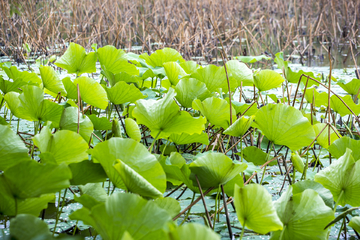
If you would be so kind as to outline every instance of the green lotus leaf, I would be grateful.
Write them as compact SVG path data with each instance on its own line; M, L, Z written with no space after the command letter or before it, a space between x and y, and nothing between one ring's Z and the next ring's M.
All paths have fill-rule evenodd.
M226 63L226 65L229 77L234 79L237 81L237 85L240 86L242 81L243 85L244 86L252 86L254 83L254 79L252 70L245 64L240 62L236 60L231 60Z
M243 149L243 156L246 161L254 163L254 165L262 165L266 162L272 158L270 155L268 159L267 156L268 154L260 149L254 146L250 146ZM270 166L278 164L276 160L273 161L269 163ZM237 153L237 155L241 155L241 153Z
M9 187L14 197L22 199L37 197L43 194L50 193L54 193L59 191L70 186L69 179L71 179L71 172L65 163L58 165L50 163L42 164L38 163L35 161L24 161L7 169L3 174L4 179L9 185Z
M77 87L73 82L70 77L66 77L61 80L65 88L67 93L67 97L71 99L77 99L78 97Z
M100 84L93 79L86 77L79 77L75 79L73 83L75 86L79 85L79 89L81 97L82 100L91 105L97 107L101 109L105 109L108 105L108 100L106 92L101 86Z
M312 103L314 97L315 105L316 107L327 106L328 106L328 93L324 92L320 93L314 88L308 88L305 93L305 98L308 103Z
M81 46L75 43L70 43L69 47L68 48L65 52L55 63L55 65L64 69L68 71L69 74L75 73L78 77L79 76L84 73L91 73L96 72L96 66L95 66L97 59L96 53L95 52L91 52L87 54L84 48Z
M305 180L303 181L299 181L292 185L293 191L292 190L293 194L295 194L300 193L307 189L311 189L317 192L324 202L328 207L333 208L333 204L334 202L333 197L330 191L322 186L321 184L311 180Z
M201 239L212 240L220 240L220 235L219 235L209 228L201 224L197 223L187 223L176 228L170 233L171 237L171 239L176 240L181 240L185 239L190 240L197 240Z
M251 116L250 118L242 117L238 119L222 133L236 137L241 137L247 132L251 125L254 120L255 116Z
M3 94L5 94L9 92L16 92L20 93L21 92L20 88L25 85L27 85L27 83L21 79L20 79L16 81L4 80L2 76L0 76L0 90L1 90Z
M172 86L173 85L177 85L177 84L179 81L179 75L180 77L180 78L188 74L186 74L186 73L177 62L167 62L163 64L163 66L165 70L166 75L168 78Z
M294 194L292 197L292 187L290 186L287 192L286 192L274 203L278 215L284 226L282 231L271 232L271 240L284 239L289 239L298 240L309 239L313 240L318 239L327 239L328 229L324 230L326 224L334 218L334 214L331 208L327 207L317 192L311 189L307 189L300 193Z
M87 143L89 143L91 135L94 129L92 122L89 118L89 117L80 113L80 118L78 115L78 108L76 107L68 107L64 109L61 119L60 124L60 126L59 124L61 130L69 130L77 133L78 131L78 121L79 123L79 133Z
M175 217L181 210L181 207L179 202L175 199L170 197L165 197L167 198L159 198L154 201L160 208L166 210L171 217Z
M347 115L352 114L350 110L346 107L338 97L334 95L332 95L331 98L331 102L330 102L332 110L333 110L339 114L340 114L341 117L343 117ZM352 99L350 95L347 95L343 97L340 96L340 97L350 108L356 115L359 115L360 111L360 105L355 104Z
M315 137L315 133L313 128L308 119L303 116L301 112L293 107L287 105L281 104L269 104L260 109L256 114L255 121L254 121L262 132L269 140L278 145L284 145L288 147L294 151L300 149L301 147L308 146L312 142Z
M255 74L254 79L254 83L260 92L269 90L271 89L280 87L282 82L284 81L284 78L278 73L272 70L266 69L265 70L261 70L261 71Z
M336 161L335 161L328 167L322 170L315 175L315 181L321 184L326 188L330 190L333 196L336 203L340 205L345 206L345 204L349 204L355 207L360 206L360 181L359 177L360 171L360 161L355 161L351 153L353 152L347 148L345 154Z
M199 80L192 78L188 78L190 79L181 79L178 83L175 88L177 101L184 107L187 108L191 108L193 100L198 99L202 101L211 96L213 95L207 90L205 83L199 81Z
M328 140L328 127L325 128L325 129L320 135L317 139L316 142L324 148L326 149L329 147ZM325 123L318 123L314 125L313 125L315 132L316 137L320 132L326 125ZM330 132L330 142L331 144L338 139L339 139L338 135L341 136L337 131L337 135L331 127Z
M49 239L51 239L51 234L48 227L47 223L35 216L27 214L20 214L15 217L16 218L11 219L10 226L10 235L12 239L23 240Z
M297 72L292 71L290 67L288 67L285 71L286 79L291 83L297 84L298 83L300 78L302 74L309 76L314 79L321 81L321 77L319 77L315 76L313 72L306 72L302 70L300 70ZM314 85L318 86L320 84L310 79L309 80L307 86L308 87L310 87ZM306 85L307 77L302 77L301 82L304 85Z
M207 134L203 132L200 133L202 134L198 134L196 133L191 135L186 133L176 134L171 134L169 138L169 140L173 142L178 145L181 145L195 143L201 143L205 145L208 145L209 143L209 139Z
M86 195L86 196L92 198L90 199L95 199L98 203L105 202L107 201L108 196L105 190L102 185L102 183L87 183L87 184L79 186L79 191L80 189L81 196Z
M45 126L42 130L40 134L35 135L33 139L34 143L39 149L41 153L50 153L57 164L64 163L68 164L82 161L88 159L87 148L88 150L88 145L80 135L72 131L65 130L61 130L52 135L50 129Z
M95 131L96 130L111 130L112 126L111 122L105 117L97 117L97 115L95 114L90 114L92 115L87 115L87 116L91 121L93 125Z
M272 99L274 103L284 103L288 102L288 101L287 97L284 97L282 96L278 98L277 95L273 94L269 94L265 95L267 96L271 99Z
M101 203L91 208L92 209L83 208L74 212L70 216L70 218L76 220L80 220L87 224L91 225L101 236L105 240L116 240L121 239L126 230L134 239L146 239L151 240L166 239L168 223L172 220L167 211L162 209L153 201L147 201L137 195L128 193L115 193L108 198L105 203Z
M166 176L160 164L153 155L149 153L145 146L131 139L111 138L110 140L97 144L91 152L92 158L99 162L100 162L106 173L115 186L126 190L130 186L133 190L137 187L141 188L143 183L145 182L153 187L162 194L166 188ZM125 183L124 181L123 176L129 176L132 175L139 179L129 183L127 178ZM121 165L115 168L121 168L121 174L112 166L118 162L121 161ZM141 194L143 193L139 192L137 193Z
M184 71L188 74L190 74L194 72L195 72L198 67L198 64L194 61L188 61L180 63L180 65Z
M355 230L355 231L360 232L360 217L352 217L349 223L347 224L351 227Z
M225 155L221 153L211 152L206 152L208 153L202 154L193 161L189 166L191 173L190 178L193 182L193 185L197 186L197 182L195 176L197 176L199 181L202 188L218 187L221 183L223 185L231 180L241 172L242 172L247 168L247 164L245 163L234 162L229 158Z
M170 88L168 92L165 97L158 101L150 99L151 100L138 100L134 109L132 113L136 119L138 124L142 124L148 127L151 131L152 136L155 136L161 133L160 138L165 138L169 137L173 133L185 133L192 134L196 133L200 134L205 127L204 125L206 121L206 119L202 117L198 118L193 118L188 112L184 111L179 111L179 107L174 100L176 93L174 93L174 89Z
M255 103L250 107L251 104L248 104L239 102L232 100L232 106L236 111L236 115L241 114L241 116L245 111L245 117L246 116L250 116L255 115L258 110L258 106L257 103ZM224 99L228 102L229 102L229 98ZM246 110L247 110L246 113L245 110Z
M235 191L234 202L237 215L240 222L242 226L251 229L256 232L261 234L265 234L271 231L283 230L283 225L278 216L272 202L272 198L270 193L266 189L266 188L258 184L251 184L243 187L235 186Z
M230 125L230 106L228 102L226 100L213 97L210 97L201 102L200 99L197 99L192 102L193 109L198 110L202 113L211 124L215 125L215 127L221 127L225 129L229 127ZM233 122L235 121L236 117L236 112L234 108L232 108L232 114Z
M104 86L104 88L106 91L108 99L114 104L122 104L128 102L135 102L136 100L145 98L146 96L143 95L138 88L131 84L130 85L125 82L122 81L117 83L111 88Z
M180 154L176 152L172 152L168 158L163 157L160 161L161 164L166 174L166 178L167 180L175 185L179 185L183 183L190 189L194 192L200 193L199 192L199 191L197 183L196 182L194 186L192 180L190 180L190 176L191 172L187 163L186 165L186 161Z
M24 82L30 85L34 85L39 87L42 88L42 82L41 80L35 72L21 71L20 72L16 66L7 67L3 66L2 68L8 77L13 80L14 84L17 85L21 82Z
M18 214L31 214L37 216L39 215L40 211L47 208L50 201L54 199L54 194L44 194L39 197L35 198L19 199L15 199L5 179L0 175L0 215L14 216ZM17 212L16 209L16 204L17 206Z
M184 60L179 52L178 53L175 49L169 48L164 48L160 50L157 50L149 56L147 53L141 54L140 57L141 58L145 60L147 64L153 67L162 67L164 63L170 62L174 62L179 61L180 63L185 61Z
M136 66L128 62L127 57L126 59L126 54L123 50L119 49L117 49L113 46L107 45L97 50L97 53L101 67L101 68L114 74L120 73L121 72L125 72L129 74L130 75L138 75L139 71L136 67Z
M142 83L142 78L136 75L131 75L125 72L121 72L116 74L114 74L108 71L103 70L103 71L100 72L106 77L109 82L111 87L113 87L116 83L120 82L133 83L136 85L138 85Z
M354 78L349 82L345 84L341 82L338 82L337 84L348 93L354 96L356 96L358 94L360 87L360 79Z
M124 163L120 160L118 160L118 163L114 165L114 166L116 170L120 175L126 187L130 192L137 193L142 196L152 198L157 198L162 197L162 192L161 192L152 185L147 179L143 177L130 167L128 165Z
M125 127L127 135L134 140L138 142L140 142L141 138L141 133L139 127L136 122L132 119L130 118L126 118L125 121Z
M60 91L62 95L62 96L66 96L66 91L64 86L58 75L52 67L48 66L42 66L39 68L41 77L43 84L44 87L50 91L55 94L58 94Z
M301 173L303 173L305 166L303 159L299 156L298 152L292 152L291 155L291 162L292 162L295 169Z
M218 91L219 88L226 85L226 86L223 90L223 91L227 91L228 89L227 85L226 74L224 68L225 67L220 67L213 65L208 65L205 67L201 67L191 74L191 77L196 79L204 83L209 91L212 92Z
M76 163L72 163L68 165L72 173L71 185L84 185L88 183L93 183L102 182L106 181L107 176L101 164L97 163L93 163L92 161L87 160L85 161L78 162Z
M12 92L8 93L3 97L6 101L9 108L16 117L25 119L31 121L52 121L57 127L59 124L63 107L52 101L44 99L44 94L42 89L38 87L30 85L25 85L27 86L23 86L23 93L19 95L18 93Z
M330 146L328 150L335 158L339 158L345 154L347 148L350 148L348 149L352 150L352 157L353 155L355 161L359 160L360 158L360 141L358 140L352 139L346 136L343 137L334 141Z
M242 61L240 62L249 63L254 63L260 61L264 59L265 60L270 60L273 58L269 57L265 56L267 55L261 55L257 56L239 56L233 57L236 59Z
M10 128L4 125L0 125L0 137L1 135L0 142L0 170L3 171L12 166L22 161L25 161L30 159L28 155L28 149L20 138L20 137L15 134Z

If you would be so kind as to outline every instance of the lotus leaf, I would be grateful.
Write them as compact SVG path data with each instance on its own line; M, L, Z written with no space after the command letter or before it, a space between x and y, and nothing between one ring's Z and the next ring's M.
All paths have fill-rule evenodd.
M230 106L228 102L226 102L226 100L213 97L211 97L204 100L205 101L201 101L198 99L194 100L192 105L194 110L199 110L207 119L211 124L215 125L215 127L221 127L225 129L229 127L230 125ZM234 108L232 108L232 117L234 121L236 118L236 112Z
M113 136L110 140L97 144L91 152L92 158L99 162L100 162L106 173L115 186L119 188L126 189L131 188L132 191L141 189L141 192L135 192L141 195L144 194L148 195L149 191L148 188L152 190L154 194L146 197L158 197L166 190L166 176L160 164L153 155L148 152L145 146L131 139L114 138ZM114 169L114 164L117 164Z
M84 185L88 183L93 183L102 182L106 181L107 176L101 164L97 163L93 163L92 161L86 160L84 161L79 162L75 163L72 163L68 165L72 173L71 185Z
M359 160L360 158L360 141L358 140L352 139L346 136L343 137L334 141L330 146L328 150L335 158L339 158L345 154L347 148L351 149L352 151L352 157L353 155L355 161Z
M12 239L23 240L35 240L41 238L46 239L50 239L51 235L47 224L43 221L35 216L27 214L19 214L15 218L11 219L10 228L10 234Z
M360 161L355 161L352 155L352 151L347 148L345 154L336 161L335 161L328 167L322 170L315 175L315 181L321 184L326 188L330 190L333 196L336 203L343 206L346 204L349 204L355 207L360 206L360 181L359 177L360 171Z
M293 190L293 194L301 193L302 192L307 189L311 189L317 192L324 202L328 207L333 208L333 201L334 203L333 197L330 191L322 186L321 184L311 180L306 180L302 181L299 181L292 185Z
M130 118L126 118L125 121L125 126L127 135L134 140L138 142L140 142L141 138L141 133L138 125L137 124L134 120Z
M341 82L338 82L337 84L348 93L354 96L357 96L358 93L360 88L360 79L354 78L349 82L345 84Z
M329 147L328 140L328 126L320 135L316 140L318 144L327 149ZM313 126L315 131L316 137L320 132L326 125L325 123L324 123L318 123L314 125ZM331 127L330 132L330 142L331 144L338 139L339 139L338 135L341 136L337 131L337 135Z
M39 68L41 77L43 84L44 87L53 93L58 94L60 91L62 95L62 96L66 96L66 91L64 86L62 82L57 74L53 68L49 66L42 66Z
M297 150L302 147L307 146L312 142L315 137L315 133L313 128L307 118L303 117L300 111L290 106L282 104L269 104L260 109L256 114L255 121L254 121L265 136L271 141L276 144L280 145L284 145L288 147L292 150Z
M108 198L105 203L98 204L89 209L84 207L81 209L74 212L70 215L70 219L80 220L89 225L92 225L104 240L116 240L121 239L126 230L134 239L146 239L150 240L154 239L166 239L167 231L167 225L171 220L171 218L167 211L162 209L153 201L147 201L137 195L126 193L115 193Z
M317 192L311 189L307 189L300 193L294 194L292 197L292 187L290 186L289 188L274 204L278 215L284 226L282 231L271 232L271 240L280 239L292 239L296 240L309 239L327 239L328 230L324 229L327 223L334 218L334 214L331 208L327 207Z
M99 108L104 109L108 106L108 100L106 92L101 86L100 84L93 79L86 77L79 77L75 79L73 83L75 86L79 85L79 89L81 97L82 100L91 105Z
M346 107L338 97L334 95L332 95L331 98L331 102L330 102L332 110L333 110L338 113L343 117L347 115L352 114L350 110ZM340 97L350 108L356 115L359 115L360 111L360 105L355 104L352 99L350 95L347 95L343 97Z
M181 240L185 239L190 240L197 240L201 239L212 240L220 240L220 236L209 228L201 224L197 223L189 223L182 225L173 230L170 234L171 235L171 239L176 240Z
M360 232L360 217L352 217L348 225L354 229L355 231Z
M260 149L254 146L251 146L247 147L242 150L243 152L243 156L246 161L254 163L256 165L262 165L266 162L271 158L273 157L268 158L268 154ZM270 162L269 165L276 165L277 163L276 159L275 161ZM240 155L242 154L238 153L236 154Z
M80 135L72 131L65 130L61 130L52 135L50 130L46 125L42 130L40 134L35 135L33 139L34 143L39 149L42 153L46 153L51 154L56 164L64 163L68 164L82 161L88 159L87 148L88 150L88 145Z
M68 48L65 52L55 63L55 65L64 69L68 71L69 74L75 73L78 77L79 76L84 73L91 73L96 72L96 66L95 66L97 59L96 54L95 52L91 52L87 54L84 48L81 46L75 43L70 43L69 47Z
M272 70L264 69L266 70L262 70L254 75L254 83L260 92L269 90L275 88L280 87L282 82L284 81L284 78L278 73Z
M188 74L186 74L186 73L177 62L167 62L163 64L163 66L165 70L166 75L168 78L172 86L173 85L177 85L177 84L179 81L179 75L180 77L180 78Z
M200 82L199 80L192 78L188 78L190 79L181 79L178 83L175 88L177 101L184 107L187 108L191 108L193 100L198 99L202 101L211 96L213 95L208 91L208 90L203 82Z
M251 184L243 187L235 186L235 191L234 202L237 215L240 222L243 228L247 227L260 234L265 234L271 231L283 230L283 225L279 218L273 205L272 198L270 194L266 189L266 188L258 184Z
M267 55L260 55L258 56L241 56L233 57L236 59L241 61L245 63L254 63L260 61L264 59L265 60L270 60L273 58L269 57L265 56Z
M187 112L183 111L179 111L179 107L174 100L176 93L174 93L174 89L170 88L168 92L165 97L158 101L150 99L151 100L138 100L132 114L136 119L138 124L142 124L150 128L152 136L156 136L161 133L162 134L158 136L162 138L167 138L173 133L185 133L192 134L196 133L200 134L205 127L204 125L206 121L206 119L202 117L198 118L194 118Z
M191 135L186 133L176 134L172 134L170 135L169 140L173 142L178 145L188 144L195 143L201 143L205 145L208 145L209 143L209 139L207 134L203 132L201 134L197 134L197 133Z
M136 100L145 98L146 96L143 95L138 88L131 84L130 85L125 82L122 81L117 83L112 87L110 88L103 86L107 93L107 96L110 101L114 104L122 104L128 102L135 102Z
M162 67L164 63L170 62L174 62L179 61L180 63L185 61L184 60L179 52L178 53L175 49L169 48L164 48L160 50L157 50L149 56L147 53L140 55L140 58L144 59L148 65L152 66L153 67Z
M241 137L247 132L251 125L255 117L256 116L251 116L250 118L242 117L238 119L230 126L224 131L224 135L225 134L236 137Z
M190 178L193 182L193 185L197 184L196 181L195 175L197 176L202 188L218 187L219 185L223 185L230 181L236 176L247 168L247 164L245 163L234 162L229 158L225 155L221 153L211 152L207 152L197 157L189 166L191 173Z

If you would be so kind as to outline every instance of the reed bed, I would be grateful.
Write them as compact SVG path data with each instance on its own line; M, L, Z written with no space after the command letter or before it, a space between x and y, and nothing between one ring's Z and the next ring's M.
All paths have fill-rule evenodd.
M356 0L293 0L289 1L281 0L201 0L197 1L187 0L182 1L174 0L135 0L129 1L115 0L0 0L0 36L1 54L14 56L19 59L25 60L25 44L30 44L31 50L30 55L61 53L66 49L66 43L75 42L89 48L94 42L101 46L111 44L119 48L131 50L137 52L150 52L163 47L172 47L181 52L186 59L202 59L208 62L217 61L219 56L219 37L223 41L226 53L231 56L238 55L257 55L264 53L273 55L279 51L284 51L290 54L313 56L313 44L319 44L326 51L325 44L341 48L345 44L351 43L356 57L359 43L360 1ZM350 55L350 49L346 49L345 54ZM210 18L214 25L218 31L214 31Z

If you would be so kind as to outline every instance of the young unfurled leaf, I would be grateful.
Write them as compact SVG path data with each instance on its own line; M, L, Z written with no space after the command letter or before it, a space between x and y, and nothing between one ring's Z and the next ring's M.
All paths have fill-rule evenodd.
M141 138L141 133L138 125L137 124L134 120L130 118L126 118L125 121L125 126L127 135L134 140L138 142L140 142Z

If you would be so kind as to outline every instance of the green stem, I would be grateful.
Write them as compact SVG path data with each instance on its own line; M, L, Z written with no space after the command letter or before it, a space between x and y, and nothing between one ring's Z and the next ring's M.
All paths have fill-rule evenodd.
M218 189L215 201L215 213L213 221L213 229L214 231L215 227L217 215L217 213L216 215L218 207L218 203L219 193L220 193L219 189Z
M242 240L243 236L244 236L245 228L246 219L244 219L244 224L242 224L242 229L241 233L240 240Z
M284 239L283 238L284 233L286 229L287 225L284 225L283 230L282 229L279 239L280 240Z
M169 137L167 140L167 143L166 143L164 148L161 154L161 158L163 156L166 149L169 143Z
M267 154L266 160L268 160L270 156L271 151L273 147L273 142L271 142L270 147L270 149ZM266 167L265 165L264 168L261 181L260 184L261 186L265 175Z
M337 206L338 206L338 204L340 201L343 195L344 191L342 190L340 194L336 203L335 202L334 210L334 214L335 214Z
M159 132L154 139L149 149L150 153L152 153L153 147L157 139L161 132L160 130Z
M189 209L190 210L188 210L186 215L183 220L180 224L179 226L180 226L185 222L189 215L191 210L191 206ZM194 202L195 196L195 192L193 192L193 196L191 202L192 204Z
M338 236L337 239L338 240L340 239L341 232L344 227L345 223L345 219L347 218L343 218L343 221L339 230Z
M241 162L243 162L243 152L242 145L242 141L241 139L240 144L241 158Z
M56 220L54 228L53 233L52 235L54 236L58 222L64 206L65 204L65 199L67 191L68 188L66 188L64 192L63 198L62 200L61 207L60 211L58 210L56 216ZM59 193L59 203L60 203L60 191ZM60 204L58 206L57 210L58 208L59 210L59 206Z

